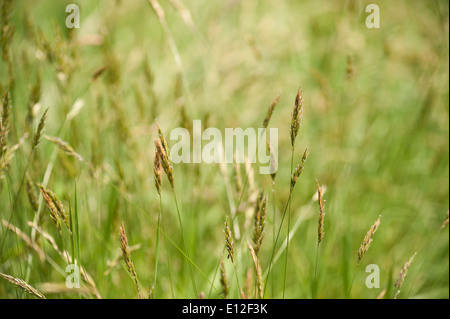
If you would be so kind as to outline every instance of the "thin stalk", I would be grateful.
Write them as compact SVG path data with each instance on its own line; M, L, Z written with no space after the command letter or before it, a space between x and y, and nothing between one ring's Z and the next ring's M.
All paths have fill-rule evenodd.
M283 300L285 297L286 280L287 272L288 257L289 245L289 233L290 229L291 211L291 202L289 199L288 206L288 221L287 238L287 242L285 260L284 278L283 283ZM291 156L290 173L290 178L291 178L293 171L293 162L294 150L294 146L292 146ZM290 179L289 183L290 185L290 193L292 193L293 189Z
M241 286L239 280L239 278L237 268L234 262L233 265L235 270L235 274L238 287L239 293L240 295L242 291Z
M314 278L312 294L312 298L314 298L316 297L316 293L317 277L318 259L319 253L319 249L320 245L318 242L316 251L315 266Z
M167 244L167 240L166 239L164 240L166 253L167 258L168 270L170 284L172 299L174 299L175 298L173 288L173 284L171 270L170 261L170 257L168 248ZM163 219L162 222L162 230L163 234L166 234L165 227L165 223ZM160 199L160 205L162 208L162 204Z
M359 264L358 264L356 269L355 270L350 286L347 296L347 299L350 298L350 294L352 289L355 278L359 267Z
M276 237L275 244L273 248L269 264L268 274L267 272L265 287L264 288L264 292L263 297L265 294L265 293L267 286L267 281L272 267L273 261L274 256L276 247L283 223L285 218L288 205L291 199L292 193L292 191L291 191L287 202L283 211L282 217L279 228L278 229Z
M161 196L159 193L159 202L160 202L158 214L157 227L156 249L155 264L154 285L155 285L153 289L153 297L155 292L157 280L158 264L159 254L160 234L160 225L161 217L162 205L161 200Z
M187 244L184 237L184 233L181 216L177 200L176 194L174 189L172 189L172 191L174 199L176 205L178 220L179 221L181 234L182 240L186 254L189 259L191 259L189 253L188 249ZM195 298L198 298L198 294L197 289L195 282L193 273L192 266L193 265L189 264L189 268L193 289L195 294Z

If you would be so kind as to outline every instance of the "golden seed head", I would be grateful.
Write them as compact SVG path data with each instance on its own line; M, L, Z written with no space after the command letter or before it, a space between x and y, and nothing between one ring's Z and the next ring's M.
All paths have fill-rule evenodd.
M381 214L378 218L367 233L363 241L363 242L358 251L358 252L357 262L358 266L361 260L364 256L369 248L371 243L373 240L373 236L377 230L380 224Z
M324 211L325 205L325 201L323 198L323 191L318 181L316 179L318 191L319 214L318 231L318 244L320 244L324 236L324 217L325 213Z
M409 269L414 259L417 254L417 252L415 252L411 257L403 266L401 270L398 278L394 285L395 288L397 288L397 291L394 298L397 298L398 294L399 294L404 281L407 275Z

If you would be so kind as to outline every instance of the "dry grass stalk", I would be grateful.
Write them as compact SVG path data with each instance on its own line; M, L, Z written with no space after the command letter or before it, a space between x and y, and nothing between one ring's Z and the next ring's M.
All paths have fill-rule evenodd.
M60 251L58 246L56 243L55 239L48 233L42 230L43 229L36 224L30 221L28 221L27 224L34 229L40 234L41 234L43 238L47 240L53 248L62 258L66 258L68 256L64 256L64 254Z
M44 112L42 116L38 125L38 127L33 140L33 144L32 149L36 148L40 141L41 136L45 125L45 122L47 115L49 109L47 108Z
M375 298L378 299L384 299L384 298L386 294L386 289L383 289L380 294Z
M120 236L121 248L122 256L124 259L127 269L135 283L137 290L139 300L143 298L140 291L140 287L136 272L134 266L134 265L131 259L131 256L128 245L128 240L125 231L123 222L122 221L122 225L120 228Z
M267 195L263 195L265 194L262 190L257 201L255 208L254 217L254 229L253 240L254 244L253 248L256 255L259 253L264 235L264 231L265 221L267 213Z
M42 249L41 247L31 240L32 239L21 230L4 219L2 219L2 225L14 233L25 242L26 245L37 253L41 261L45 261L45 253Z
M399 294L404 281L407 275L409 269L414 259L417 254L417 252L415 252L411 257L403 266L401 270L398 278L394 285L395 288L397 288L397 291L394 297L395 300Z
M11 283L29 293L41 299L46 299L46 298L43 294L33 287L21 279L8 275L1 273L0 274L0 275Z
M193 29L194 27L194 23L191 15L188 9L178 0L169 0L169 1L173 7L177 10L183 21L189 28Z
M84 268L85 267L80 266L80 272L84 280L90 287L92 292L96 297L98 299L102 299L102 297L99 292L95 283L93 279L89 274Z
M235 261L234 256L235 258L234 249L234 244L231 231L230 229L230 225L228 215L226 218L224 230L226 243L226 248L228 253L228 257L226 258L230 258L233 264L235 265Z
M282 94L278 94L272 102L267 113L265 118L264 119L263 124L263 128L267 128L268 125L274 110L280 99L281 95Z
M252 293L254 286L253 274L253 270L250 266L250 268L248 268L246 274L246 278L244 286L244 289L243 289L246 296L251 296L254 294Z
M220 259L220 282L222 289L222 294L225 299L227 299L228 298L229 290L227 274L226 275L225 266L223 260L224 259Z
M306 148L302 157L301 161L294 172L291 177L291 191L293 190L296 183L298 179L302 173L304 168L304 164L309 155L309 150Z
M316 179L318 191L319 214L318 229L318 244L320 244L324 236L324 215L325 215L324 211L325 205L325 201L323 198L323 192L321 187L320 186L318 181Z
M61 202L57 199L56 195L42 184L38 183L38 187L39 187L45 201L50 212L50 215L61 235L61 229L60 218L64 222L70 234L72 234L68 218L65 212L65 210Z
M255 176L253 167L249 160L247 156L245 156L244 159L244 165L247 178L248 190L249 197L251 197L255 191Z
M250 251L255 268L256 274L259 297L261 299L263 298L264 290L264 285L262 275L262 271L260 263L256 252L248 241L247 240L247 244Z
M378 228L380 224L381 214L378 218L367 233L363 241L363 242L358 251L357 262L358 265L366 253L369 248L372 241L373 241L373 237Z
M53 137L46 135L45 134L45 139L56 145L59 149L63 151L70 156L75 157L78 161L87 163L86 162L82 156L74 151L74 149L66 142L57 137Z
M303 113L303 97L301 88L299 88L295 99L294 109L293 109L291 121L291 131L290 129L291 143L292 147L294 147L296 138L300 127Z
M51 235L44 231L39 226L32 222L27 222L29 226L36 230L40 234L41 234L43 238L47 240L55 251L65 260L69 263L70 261L73 263L77 263L77 261L73 259L69 252L65 250L61 251L56 243L55 239ZM102 299L100 294L94 281L87 271L80 264L80 272L83 277L84 281L90 286L91 292L95 295L97 299Z
M74 290L73 288L68 288L66 284L64 283L59 283L45 282L47 283L42 283L38 285L39 290L47 294L73 294ZM94 292L90 289L91 288L84 286L80 287L76 289L76 294L88 295Z

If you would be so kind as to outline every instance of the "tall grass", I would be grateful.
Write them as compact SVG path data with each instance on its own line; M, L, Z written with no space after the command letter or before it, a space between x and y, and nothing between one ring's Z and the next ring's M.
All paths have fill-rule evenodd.
M401 2L382 8L382 28L366 29L363 3L326 2L318 8L315 2L225 2L191 3L181 0L102 3L80 0L81 29L66 29L64 4L48 1L7 1L0 2L0 274L0 296L7 298L204 298L448 298L448 221L442 213L448 211L448 20L448 2ZM257 174L259 166L249 157L244 164L173 164L170 154L170 129L183 126L193 137L193 119L202 119L202 128L256 127L279 129L277 171L269 176ZM380 267L380 289L367 289L361 268L373 263ZM67 265L79 265L82 283L79 290L65 287ZM362 235L381 213L384 221L377 220L363 239ZM268 145L268 155L274 157L274 145Z

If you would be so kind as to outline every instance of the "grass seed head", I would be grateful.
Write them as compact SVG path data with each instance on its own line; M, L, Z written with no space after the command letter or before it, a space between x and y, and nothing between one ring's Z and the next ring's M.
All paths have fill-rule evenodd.
M46 298L43 294L33 287L21 279L8 275L1 273L0 274L0 275L11 283L29 293L41 299L46 299Z
M128 239L125 230L123 222L120 228L120 236L121 248L122 256L125 262L128 271L135 283L137 290L139 300L140 299L142 299L139 282L137 276L137 274L135 270L134 265L131 259L131 256L128 244Z
M162 172L163 169L162 169L160 153L157 151L155 152L153 170L154 180L155 186L158 192L158 194L161 194L161 190Z
M254 229L253 238L254 246L253 248L256 255L258 255L264 237L264 233L265 221L267 213L267 195L263 195L265 194L262 190L255 206L254 221Z
M48 108L47 108L42 116L38 125L37 131L36 131L33 142L33 149L36 148L40 141L41 136L45 125L45 121L47 116L48 110Z
M291 120L291 131L290 129L291 142L292 148L295 144L295 141L300 127L303 114L303 96L301 88L299 88L296 96L293 110Z
M304 168L304 164L309 155L309 150L306 148L302 157L301 161L294 172L291 177L291 189L292 191L294 187Z
M397 298L398 294L399 294L404 281L407 275L409 269L414 259L417 254L417 252L415 252L411 257L403 266L401 270L398 278L394 285L395 288L397 288L397 291L394 298Z
M174 188L174 182L173 167L170 160L169 159L166 152L160 139L155 138L154 141L156 148L156 152L160 154L159 155L163 169L165 172L171 185L172 189Z
M228 258L230 258L233 264L235 264L234 245L234 244L231 231L230 228L230 224L229 219L227 216L226 219L224 229L226 245L226 247L228 254Z
M368 250L372 241L373 241L373 237L378 228L380 224L381 214L378 218L367 233L363 241L363 242L358 251L357 262L358 265Z
M263 124L263 128L267 128L269 122L273 113L273 112L279 101L281 96L281 94L278 94L272 102L267 113L265 118L264 119Z

